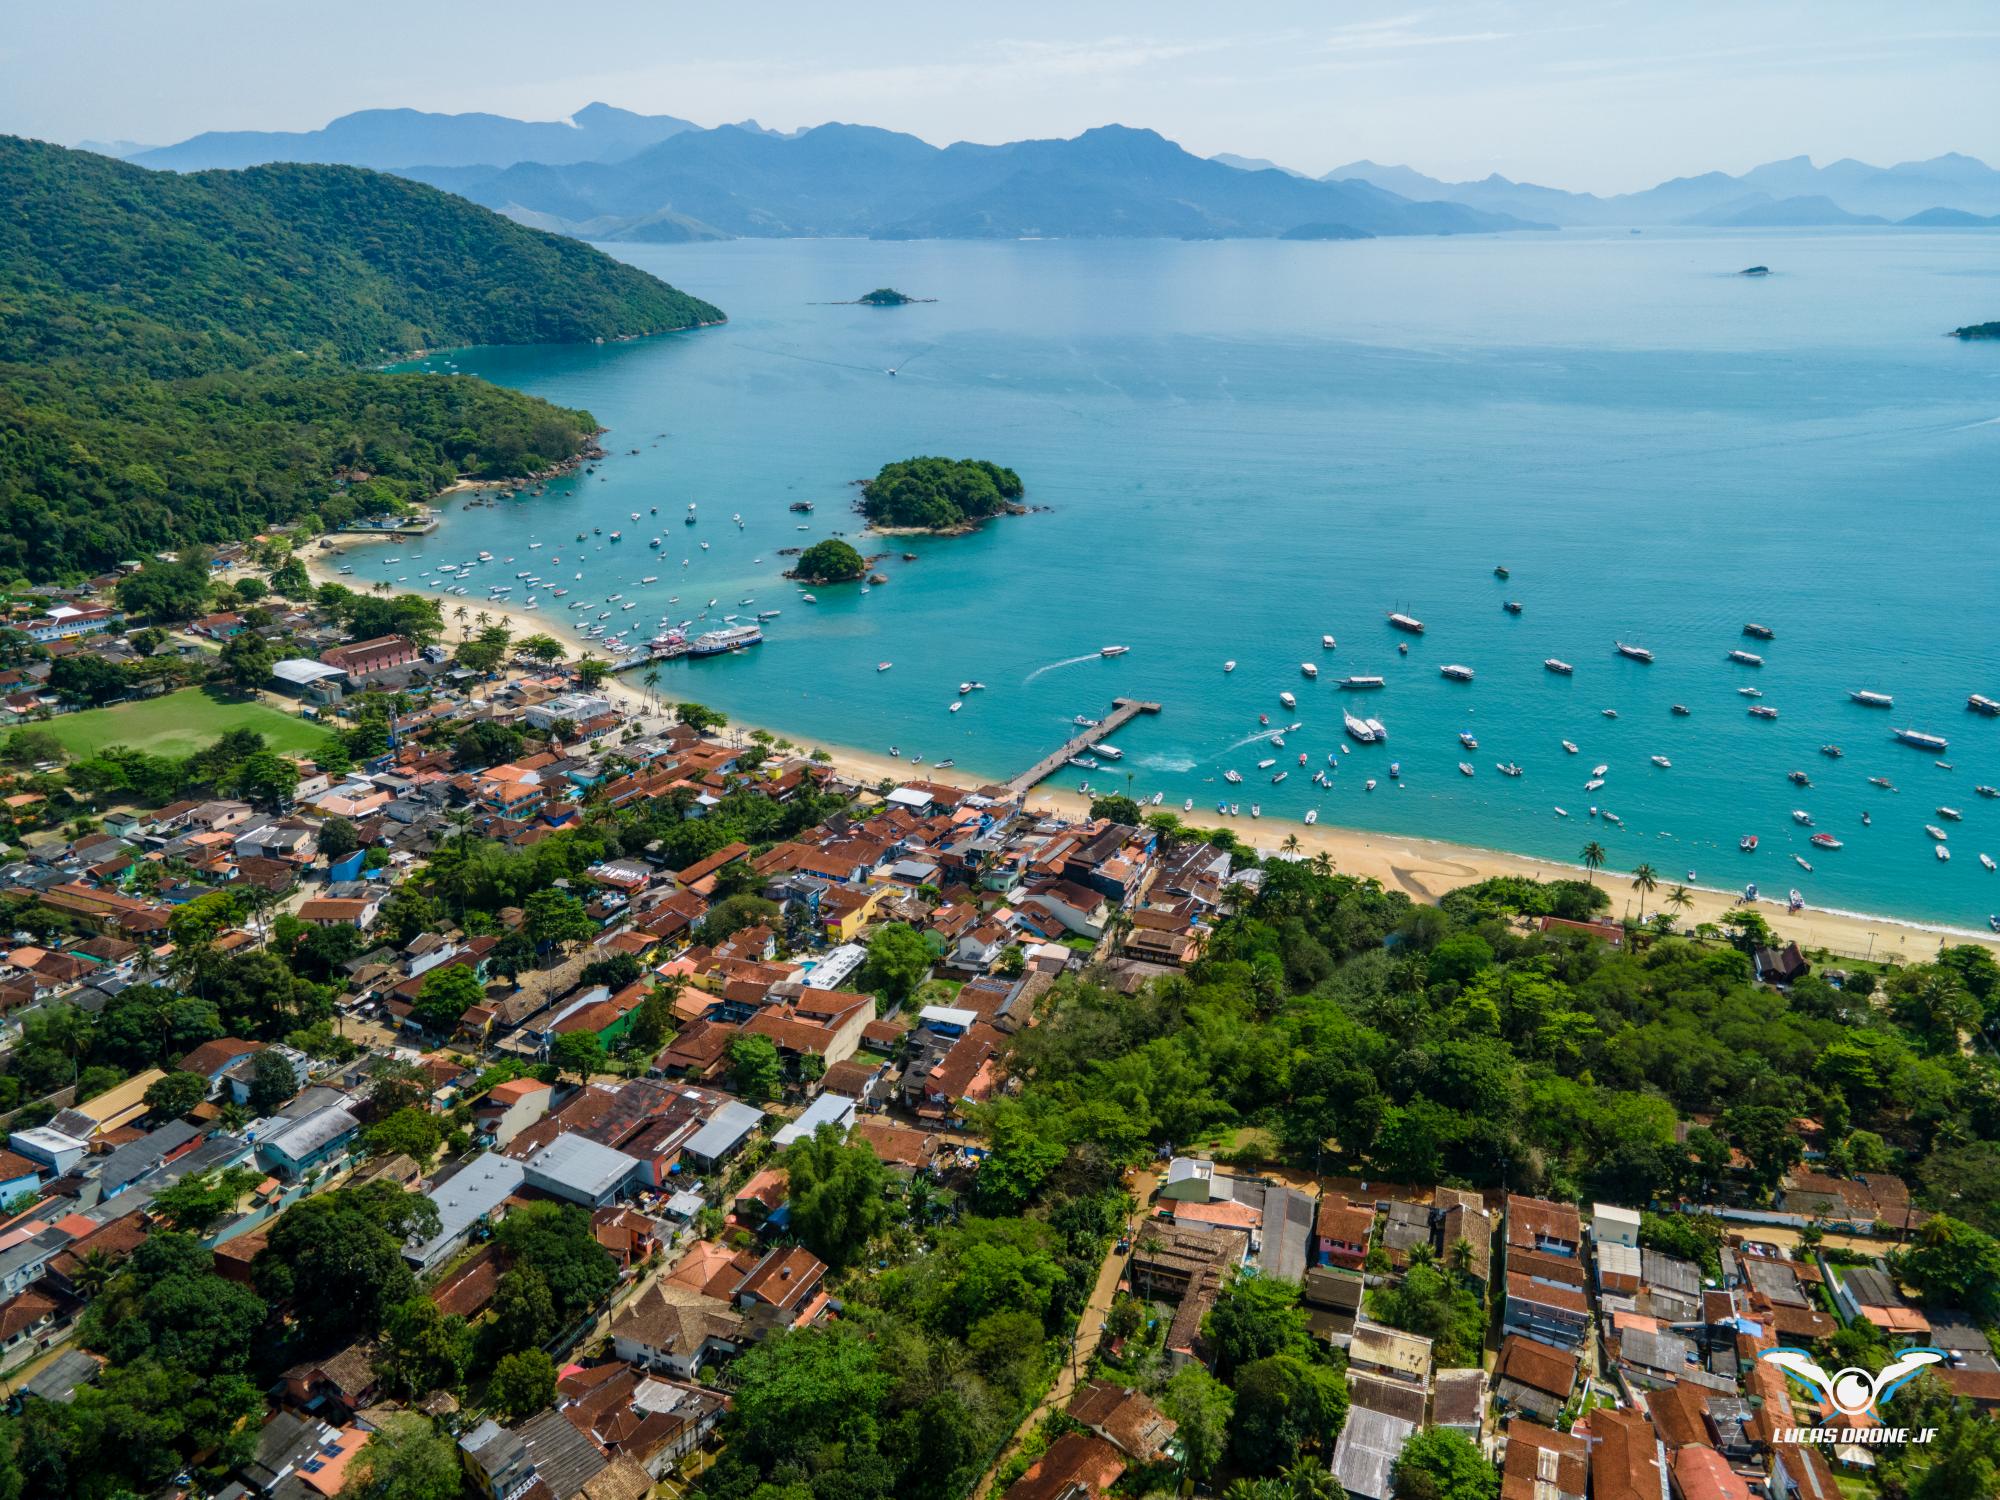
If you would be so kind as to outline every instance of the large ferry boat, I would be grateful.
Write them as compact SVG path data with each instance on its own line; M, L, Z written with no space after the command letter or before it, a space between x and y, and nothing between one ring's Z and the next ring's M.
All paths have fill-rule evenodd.
M1338 685L1343 690L1366 690L1379 689L1386 686L1386 679L1380 676L1356 675L1343 678Z
M1617 641L1616 646L1616 654L1644 663L1652 663L1654 659L1653 653L1647 648L1631 645L1622 641Z
M1894 700L1892 695L1868 690L1853 690L1849 692L1850 701L1863 706L1885 708L1893 707Z
M698 657L729 653L761 644L764 638L760 627L753 624L744 624L706 632L694 638L689 647L689 654Z
M1386 739L1386 731L1379 720L1371 718L1363 719L1350 714L1343 714L1344 728L1347 734L1362 744L1371 744Z
M1448 679L1464 682L1472 682L1475 675L1473 669L1463 665L1454 663L1445 665L1440 668L1440 675Z

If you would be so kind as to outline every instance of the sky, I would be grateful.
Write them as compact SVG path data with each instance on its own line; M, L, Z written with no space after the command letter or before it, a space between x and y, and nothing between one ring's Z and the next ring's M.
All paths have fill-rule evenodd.
M207 129L311 129L356 108L408 107L560 120L593 100L713 125L752 117L778 130L839 120L907 131L938 144L1063 135L1110 122L1153 128L1201 155L1229 151L1316 173L1361 158L1404 164L1450 179L1500 174L1575 189L1614 193L1705 170L1735 171L1795 154L1886 163L1961 151L2000 165L2000 7L1989 0L1924 0L1919 5L1792 0L1478 0L1438 5L1249 0L1223 5L1175 0L1012 0L1002 7L933 0L757 0L691 5L677 0L178 0L66 0L62 5L14 6L0 38L0 130L64 143L123 140L165 145Z

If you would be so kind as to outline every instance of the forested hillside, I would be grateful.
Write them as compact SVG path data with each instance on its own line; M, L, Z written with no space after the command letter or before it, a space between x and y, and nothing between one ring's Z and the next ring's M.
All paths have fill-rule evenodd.
M721 311L577 242L532 231L420 184L352 168L290 165L175 177L48 145L0 138L0 189L9 204L0 239L0 570L42 578L95 568L178 544L224 540L264 524L426 496L461 472L492 478L531 472L577 453L596 426L590 417L470 380L357 373L355 369L418 347L632 337L722 320ZM343 468L377 475L373 487L353 497L336 481Z

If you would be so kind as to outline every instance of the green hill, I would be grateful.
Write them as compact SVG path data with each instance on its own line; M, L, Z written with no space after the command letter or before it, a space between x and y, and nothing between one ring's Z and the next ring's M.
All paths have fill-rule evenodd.
M348 167L285 165L178 176L16 138L0 138L0 327L0 571L48 578L187 543L224 541L281 519L344 520L357 509L428 496L463 472L497 478L532 472L580 452L597 426L592 418L475 380L369 373L360 368L421 347L632 337L721 321L720 310L575 241L527 229L462 200L406 180ZM357 494L336 476L355 468L374 476Z

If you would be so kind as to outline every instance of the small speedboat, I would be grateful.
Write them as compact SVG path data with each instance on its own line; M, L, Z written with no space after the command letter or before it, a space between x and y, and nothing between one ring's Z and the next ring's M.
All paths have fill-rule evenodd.
M1376 789L1377 784L1376 780L1371 778L1365 781L1364 786L1364 791L1371 792Z
M1604 777L1608 771L1608 764L1600 763L1593 768L1591 774L1594 777Z
M1586 792L1590 792L1598 790L1605 784L1605 780L1600 777L1593 777L1585 783L1583 788Z
M1843 842L1830 833L1820 832L1811 836L1810 841L1814 846L1825 849L1839 849L1843 847Z
M1567 818L1569 815L1567 810L1558 805L1553 810L1558 817Z
M1573 742L1565 739L1560 742L1563 748L1567 753L1574 754L1579 753L1579 747Z
M1839 745L1830 743L1821 746L1819 754L1832 759L1842 758L1843 752Z
M1941 843L1945 842L1948 838L1947 832L1939 826L1934 825L1925 825L1925 833L1935 841Z
M1690 716L1691 710L1684 705L1676 703L1671 706L1671 713L1676 716Z
M1945 806L1940 806L1936 809L1937 815L1949 821L1962 821L1962 815L1960 810Z
M1296 700L1294 695L1288 691L1282 691L1278 696L1282 705L1288 709L1296 708Z
M1503 605L1503 609L1509 614L1519 616L1523 611L1523 605L1518 601L1509 600Z
M1809 873L1812 871L1813 866L1800 855L1794 854L1793 858L1796 864Z
M1743 852L1753 852L1757 849L1759 841L1758 836L1754 834L1745 834L1739 840L1739 849Z
M1301 662L1300 668L1303 675L1310 679L1316 679L1318 675L1318 666L1311 662Z
M1323 634L1321 638L1321 642L1323 649L1331 650L1336 648L1336 638L1331 634Z
M1667 769L1671 768L1671 762L1666 756L1657 754L1650 757L1653 764L1663 769Z
M1780 716L1777 709L1759 704L1753 704L1748 711L1751 716L1772 720L1776 720Z
M1523 770L1517 763L1509 762L1496 764L1496 770L1501 774L1513 778L1517 778L1523 775Z
M1974 787L1976 795L1989 799L2000 798L2000 788L1982 784Z
M1950 851L1942 842L1934 846L1935 857L1942 862L1948 862L1951 857Z
M1460 732L1458 738L1462 746L1468 750L1477 750L1479 741L1469 732Z
M1893 784L1887 777L1873 776L1868 778L1869 784L1892 792L1896 790Z
M1304 822L1309 826L1317 823L1318 819L1318 809L1309 809L1304 816Z
M1791 814L1792 820L1797 824L1803 826L1812 826L1813 822L1812 816L1808 811L1794 809Z
M889 661L883 661L878 663L876 669L878 673L889 671L894 664Z
M1810 788L1811 784L1808 774L1800 770L1795 770L1787 773L1787 779L1796 785Z
M1226 660L1222 667L1225 674L1233 672L1237 666L1235 660Z
M1991 872L1996 870L1996 864L1993 858L1989 855L1982 852L1977 856L1982 866L1987 870Z
M1183 813L1192 813L1194 806L1193 798L1189 798L1184 801L1183 808Z
M1558 675L1572 675L1574 670L1573 666L1565 661L1552 657L1544 660L1545 669Z
M1608 708L1601 710L1602 716L1608 719L1615 719L1619 716L1615 709Z
M1472 777L1475 773L1475 768L1471 763L1462 761L1457 764L1459 769L1462 774L1468 777Z

